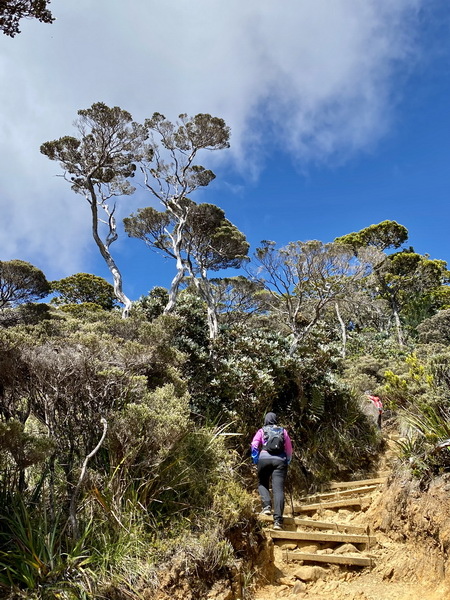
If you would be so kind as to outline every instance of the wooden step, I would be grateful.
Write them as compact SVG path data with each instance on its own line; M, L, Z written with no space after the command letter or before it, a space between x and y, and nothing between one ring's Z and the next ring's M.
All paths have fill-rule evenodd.
M314 529L322 529L331 530L344 533L369 534L369 526L355 525L344 523L318 521L311 519L304 519L297 517L284 517L283 519L285 525L311 528ZM269 515L259 514L257 519L264 522L273 522L273 517Z
M369 479L364 480L336 482L332 482L328 485L328 489L339 489L368 486L378 485L386 482L387 477L380 477Z
M340 555L329 554L325 555L312 553L292 552L289 552L285 554L287 560L296 561L321 562L321 563L338 564L366 567L367 566L371 567L375 564L371 557L360 556Z
M320 493L306 496L299 498L299 501L303 503L312 502L316 502L322 500L326 500L337 497L338 498L344 496L350 496L354 494L359 495L370 493L380 488L378 485L372 485L370 486L356 487L347 489L337 490L336 491Z
M318 532L313 532L278 530L269 530L269 533L272 539L277 539L303 541L312 541L322 543L334 543L339 544L344 543L359 544L363 544L369 547L372 545L376 544L376 538L365 535L350 534L329 532L330 533Z
M360 496L358 497L348 498L326 502L312 503L306 503L301 505L297 505L293 507L294 514L299 513L317 511L323 509L337 509L349 507L359 507L361 510L370 506L371 500L371 496Z

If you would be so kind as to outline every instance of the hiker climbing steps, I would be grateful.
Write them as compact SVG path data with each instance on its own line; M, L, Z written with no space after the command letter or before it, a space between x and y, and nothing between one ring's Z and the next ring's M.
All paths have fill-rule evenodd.
M268 543L261 548L262 567L260 585L255 591L254 600L273 600L277 598L323 600L402 600L424 598L436 600L446 600L450 597L443 588L438 594L428 594L430 585L434 591L435 562L440 559L431 554L424 564L429 565L429 571L417 574L415 570L417 557L414 543L394 536L381 522L386 510L385 496L395 500L399 479L398 469L393 476L391 468L398 452L398 441L402 440L398 434L386 433L384 451L380 458L377 472L358 480L331 482L315 493L291 501L285 513L281 530L273 528L273 516L258 514Z
M297 561L304 563L318 563L324 565L341 565L359 567L374 567L374 559L369 550L377 545L377 539L371 532L370 526L337 521L340 510L349 509L363 511L370 505L373 493L380 489L387 479L388 473L384 472L373 478L355 481L333 482L327 486L327 490L299 498L292 507L293 515L284 517L283 531L269 528L274 519L269 515L263 514L259 515L260 521L268 524L267 534L275 544L283 549L283 560L288 562ZM319 516L325 513L337 515L330 520L320 520Z

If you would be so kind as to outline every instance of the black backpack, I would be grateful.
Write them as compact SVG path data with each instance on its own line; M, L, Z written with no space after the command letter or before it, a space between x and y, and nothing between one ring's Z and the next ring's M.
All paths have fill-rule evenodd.
M264 439L262 449L274 455L278 455L283 453L285 448L284 439L284 429L275 425L268 425L263 427Z

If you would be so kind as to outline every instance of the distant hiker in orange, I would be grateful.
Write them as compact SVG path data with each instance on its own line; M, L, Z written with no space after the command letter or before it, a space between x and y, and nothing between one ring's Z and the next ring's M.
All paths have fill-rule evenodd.
M284 486L288 467L292 458L292 444L286 429L277 425L277 418L275 413L270 412L265 415L264 426L256 432L251 444L251 455L253 463L257 465L258 475L258 490L261 498L263 514L271 514L271 498L269 488L270 479L272 478L274 529L282 529L283 524L284 500Z
M381 400L377 395L373 395L371 391L366 391L366 394L368 398L373 404L375 408L377 411L377 420L376 420L378 428L381 430L382 417L383 411L383 404Z

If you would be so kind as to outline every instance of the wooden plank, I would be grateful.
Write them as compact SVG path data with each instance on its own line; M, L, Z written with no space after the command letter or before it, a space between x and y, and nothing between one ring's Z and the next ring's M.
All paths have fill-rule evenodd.
M270 530L270 536L274 539L285 539L303 541L313 541L323 543L346 543L372 545L377 542L375 538L364 535L351 534L328 532L330 533L318 532L296 532L284 530Z
M325 555L321 555L313 553L289 552L286 555L287 560L298 561L318 562L334 564L339 564L359 566L364 567L373 565L373 558L361 556L337 555L329 554Z
M371 486L366 486L355 488L346 489L329 492L319 493L306 496L299 498L299 502L316 502L319 500L325 500L330 499L336 497L349 496L355 494L366 494L379 489L379 485L373 485Z
M344 523L318 521L311 519L304 519L297 517L286 517L285 515L284 520L285 525L291 525L316 529L323 529L332 530L345 533L349 532L354 533L367 534L369 530L368 526L355 525ZM269 515L258 514L258 520L265 522L273 522L273 517Z
M330 482L328 489L340 489L345 488L360 487L370 485L375 485L385 483L387 479L386 477L379 477L375 478L363 480L351 481L334 482Z
M337 509L346 507L357 506L361 508L366 505L370 505L371 498L366 496L360 496L353 498L348 498L340 500L316 503L298 505L293 507L293 513L309 512L324 509Z

